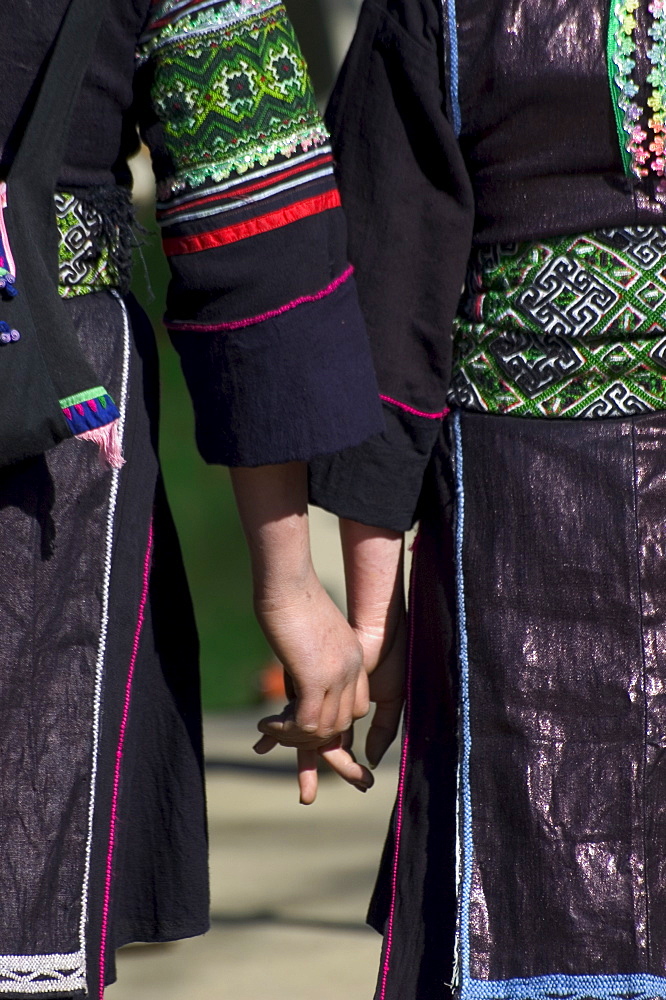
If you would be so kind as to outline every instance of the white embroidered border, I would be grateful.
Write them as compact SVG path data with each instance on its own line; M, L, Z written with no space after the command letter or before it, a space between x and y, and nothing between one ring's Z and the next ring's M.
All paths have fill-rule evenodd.
M93 743L85 868L80 923L80 943L85 976L86 932L88 913L89 886L95 802L95 791L98 763L102 685L104 671L109 619L109 601L112 553L120 470L112 470L112 477L107 520L101 619L96 670L93 725ZM126 418L130 361L130 337L129 320L125 304L120 294L111 289L111 294L121 306L123 320L123 363L121 389L119 404L120 413L119 436L122 448Z
M330 175L334 172L332 167L327 166L326 168L306 173L301 177L270 188L266 191L246 197L239 198L227 205L217 205L210 209L188 212L177 215L172 219L166 221L162 220L159 224L163 226L173 225L177 222L180 223L223 214L272 197L276 195Z
M218 194L229 190L237 186L244 186L251 180L263 179L285 169L285 163L279 163L257 170L253 170L250 176L236 177L224 183L205 188L205 196ZM163 210L184 206L192 200L197 200L202 197L202 191L191 191L184 195L164 202L157 202L157 210ZM299 164L302 164L313 158L322 156L324 154L332 154L332 146L328 143L299 155Z
M6 992L32 994L41 994L49 992L77 992L86 988L84 955L81 951L69 954L58 954L27 956L0 956L0 993Z
M189 40L222 30L263 15L269 10L282 6L284 0L229 0L223 5L224 0L203 0L191 7L190 0L174 1L165 3L155 11L151 19L151 26L169 16L169 23L158 28L149 27L139 40L136 54L137 66L142 66L156 51L176 41ZM206 14L208 8L216 8Z

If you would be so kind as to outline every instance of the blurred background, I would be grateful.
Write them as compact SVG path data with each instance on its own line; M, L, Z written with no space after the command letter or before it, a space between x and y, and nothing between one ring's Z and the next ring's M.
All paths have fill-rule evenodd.
M110 1000L339 1000L372 1000L381 942L363 923L395 792L398 751L394 748L377 773L375 787L365 796L328 774L322 774L318 803L308 810L299 805L292 752L279 751L260 759L250 751L257 736L255 723L269 705L278 674L271 670L271 654L253 618L248 559L225 468L205 466L195 450L192 412L177 359L160 324L168 273L153 222L153 196L150 166L145 156L135 160L135 185L139 218L149 232L135 266L135 292L150 315L158 335L162 373L162 416L161 449L167 487L182 544L200 632L211 850L212 929L205 937L171 945L129 946L118 954L118 983L109 992ZM322 109L350 40L361 0L284 0L301 40ZM335 519L315 510L311 513L314 557L319 575L334 599L343 603L342 571Z

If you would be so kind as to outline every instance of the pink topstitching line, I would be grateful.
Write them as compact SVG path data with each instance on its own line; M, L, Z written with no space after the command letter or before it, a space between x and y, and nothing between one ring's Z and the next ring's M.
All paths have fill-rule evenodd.
M315 294L299 298L279 308L252 318L213 325L196 325L177 322L165 323L169 329L178 330L186 329L195 332L218 332L231 331L254 325L269 319L275 318L303 304L319 301L333 293L353 275L355 269L351 266L323 290Z
M389 976L393 939L393 929L396 905L399 859L403 817L406 770L409 748L409 736L411 724L411 683L414 637L414 621L415 613L414 604L412 599L409 615L409 636L406 703L405 704L405 727L402 750L397 799L396 832L392 873L391 900L387 927L385 956L382 968L381 981L380 1000L385 1000ZM412 565L412 581L415 573L416 550ZM417 534L413 544L415 550L419 539ZM410 592L415 593L412 586Z
M148 595L150 571L153 543L153 524L151 519L147 548L144 562L142 588L125 692L125 697L119 735L114 774L108 849L103 903L100 954L100 967L99 1000L104 1000L105 984L105 965L107 936L110 908L110 899L118 804L121 767L130 706L133 677L138 654Z
M416 416L434 420L446 417L450 412L449 408L445 408L443 411L436 413L430 413L417 410L406 404L387 396L380 394L380 397L383 401L396 406L404 411Z

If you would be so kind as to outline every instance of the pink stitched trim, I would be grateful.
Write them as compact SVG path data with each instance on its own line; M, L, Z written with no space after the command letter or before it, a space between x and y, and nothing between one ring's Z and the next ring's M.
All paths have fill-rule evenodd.
M143 570L143 580L136 626L127 678L123 711L120 727L114 774L108 849L103 903L100 953L99 1000L104 1000L105 982L105 964L111 888L117 819L117 809L119 794L120 776L131 698L133 677L137 659L147 603L153 543L153 525L151 521Z
M323 290L315 294L299 298L275 310L247 319L212 325L198 325L174 322L165 324L169 329L180 330L189 330L195 332L218 332L231 331L251 326L267 320L275 318L304 304L319 301L333 293L353 275L355 269L351 265L342 274Z
M380 398L385 402L398 407L404 411L416 416L428 419L437 420L444 418L450 413L450 409L446 407L443 411L436 413L430 413L417 410L406 404L384 395L380 394Z
M407 676L407 689L405 707L404 733L401 758L396 813L396 828L391 889L391 901L387 926L385 954L381 972L380 1000L385 1000L387 989L393 941L393 930L396 906L400 848L403 820L406 771L409 749L411 722L411 687L414 634L414 623L415 613L413 597L414 588L410 587L412 597L409 614L409 634ZM416 550L412 564L412 581L414 580L416 557ZM416 549L419 537L418 533L412 547Z

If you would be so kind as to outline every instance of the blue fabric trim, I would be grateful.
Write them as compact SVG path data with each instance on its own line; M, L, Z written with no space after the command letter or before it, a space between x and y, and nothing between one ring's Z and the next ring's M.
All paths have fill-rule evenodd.
M456 0L443 0L445 7L445 15L448 21L449 47L450 73L450 98L452 110L454 132L456 136L460 135L462 128L461 112L459 96L459 57Z
M465 499L463 475L463 450L460 412L455 412L453 424L455 445L456 509L455 543L456 547L456 580L460 667L461 673L461 708L462 742L460 765L461 769L460 788L462 796L462 813L461 848L462 880L459 907L459 942L463 991L469 978L470 960L469 931L469 911L471 888L473 846L472 831L470 769L471 733L470 718L468 641L465 600L465 587L463 563L463 548L465 524Z
M119 411L110 396L105 395L103 405L100 398L96 399L97 408L94 412L87 403L81 404L84 411L81 415L75 406L67 407L70 416L66 418L71 434L76 435L108 425L119 418Z
M646 1000L666 996L666 978L641 973L610 975L573 975L555 974L529 978L494 981L470 980L467 976L460 990L461 1000L521 1000L550 1000L554 998L565 1000L584 1000L591 997L600 1000Z

